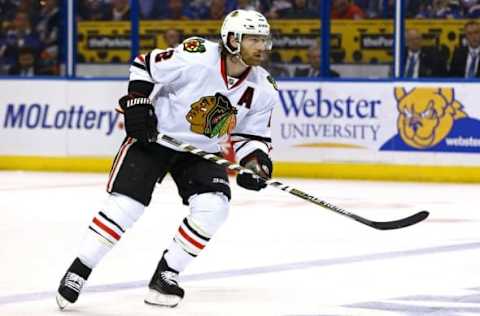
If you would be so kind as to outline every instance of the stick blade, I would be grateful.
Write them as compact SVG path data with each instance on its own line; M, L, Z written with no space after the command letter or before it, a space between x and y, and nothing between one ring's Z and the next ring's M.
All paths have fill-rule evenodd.
M426 219L429 215L429 211L421 211L417 213L405 218L397 220L391 221L382 222L370 221L364 223L376 229L383 230L388 230L404 228L413 225L422 221Z

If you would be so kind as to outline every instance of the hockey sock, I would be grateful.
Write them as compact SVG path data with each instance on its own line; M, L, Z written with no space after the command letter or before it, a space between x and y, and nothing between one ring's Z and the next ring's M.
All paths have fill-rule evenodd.
M183 220L165 256L165 258L169 266L177 271L182 272L186 267L206 246L214 234L225 221L228 214L229 203L228 199L224 194L210 192L192 196L189 200L191 210L191 214Z
M205 247L210 239L211 238L196 225L192 222L191 216L189 216L184 219L177 232L172 243L170 245L167 252L165 254L165 258L169 266L179 272L183 271L186 267Z
M143 214L144 206L140 203L126 196L114 193L110 195L104 208L95 215L91 221L81 246L78 257L90 268L94 268L103 257L120 239L127 229L131 227L138 218Z

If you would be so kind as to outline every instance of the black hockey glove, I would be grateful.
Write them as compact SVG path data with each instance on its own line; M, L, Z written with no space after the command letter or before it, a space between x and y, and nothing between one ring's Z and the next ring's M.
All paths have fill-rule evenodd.
M270 179L272 173L273 167L272 162L266 153L258 149L253 152L245 157L240 161L240 165L245 167L253 171L258 175L266 179ZM266 187L267 186L264 180L257 178L255 178L251 175L247 173L238 174L236 179L238 185L246 189L258 191Z
M158 134L157 127L157 120L152 103L148 97L135 97L130 95L126 95L119 99L119 104L124 114L125 128L127 136L134 138L143 143L151 142L155 142Z

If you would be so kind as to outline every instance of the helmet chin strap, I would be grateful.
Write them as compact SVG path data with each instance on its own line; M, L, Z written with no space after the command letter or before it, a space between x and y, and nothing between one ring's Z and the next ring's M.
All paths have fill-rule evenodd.
M240 63L241 64L246 67L250 67L243 59L241 55L241 45L242 37L243 36L239 35L236 41L238 46L238 52L233 54L233 57L237 59Z

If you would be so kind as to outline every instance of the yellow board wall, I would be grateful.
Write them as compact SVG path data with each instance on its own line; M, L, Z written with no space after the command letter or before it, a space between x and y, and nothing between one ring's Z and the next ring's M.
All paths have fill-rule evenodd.
M375 180L413 181L436 182L456 182L473 183L480 182L480 167L420 166L375 164L356 164L326 163L322 164L281 162L274 164L274 177L322 178L327 179L352 179ZM80 172L108 172L114 157L101 157L97 158L83 157L56 157L12 156L0 156L0 170L24 170L47 171Z

